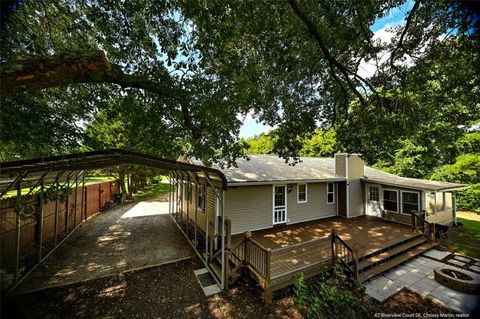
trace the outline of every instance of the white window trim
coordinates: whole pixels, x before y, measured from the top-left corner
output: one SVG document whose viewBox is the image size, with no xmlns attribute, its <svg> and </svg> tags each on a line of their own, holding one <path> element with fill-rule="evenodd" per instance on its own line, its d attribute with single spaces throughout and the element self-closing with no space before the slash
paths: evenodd
<svg viewBox="0 0 480 319">
<path fill-rule="evenodd" d="M 395 189 L 384 188 L 381 190 L 382 194 L 382 201 L 383 209 L 386 210 L 385 207 L 384 202 L 385 200 L 384 191 L 389 191 L 396 192 L 397 196 L 397 210 L 396 212 L 392 211 L 387 211 L 389 212 L 396 213 L 400 213 L 400 199 L 399 190 Z"/>
<path fill-rule="evenodd" d="M 400 203 L 401 212 L 399 213 L 406 215 L 410 215 L 410 212 L 403 213 L 403 194 L 406 193 L 412 193 L 417 194 L 417 205 L 419 210 L 421 209 L 420 202 L 420 192 L 416 191 L 408 191 L 402 190 L 400 191 L 401 195 L 401 205 Z"/>
<path fill-rule="evenodd" d="M 304 183 L 300 183 L 302 184 L 297 184 L 297 203 L 307 203 L 308 201 L 308 184 Z M 302 200 L 302 202 L 299 198 L 299 186 L 301 185 L 305 185 L 305 200 Z"/>
<path fill-rule="evenodd" d="M 328 182 L 327 185 L 326 190 L 327 196 L 326 200 L 327 204 L 335 204 L 336 200 L 335 202 L 335 183 L 333 182 Z M 328 196 L 329 194 L 333 194 L 333 201 L 331 202 L 329 202 Z M 333 191 L 331 192 L 329 192 L 329 184 L 331 184 L 334 186 L 332 187 Z"/>
</svg>

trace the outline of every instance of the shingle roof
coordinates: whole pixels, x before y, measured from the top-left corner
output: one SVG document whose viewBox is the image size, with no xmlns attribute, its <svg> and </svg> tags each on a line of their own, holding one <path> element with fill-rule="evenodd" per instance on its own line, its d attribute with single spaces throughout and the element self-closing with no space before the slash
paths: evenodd
<svg viewBox="0 0 480 319">
<path fill-rule="evenodd" d="M 346 181 L 345 177 L 338 175 L 333 172 L 333 167 L 330 169 L 318 165 L 318 161 L 324 159 L 318 158 L 302 158 L 302 162 L 293 166 L 287 164 L 281 157 L 270 155 L 249 155 L 249 160 L 243 159 L 237 159 L 236 163 L 238 167 L 222 168 L 214 165 L 214 168 L 219 169 L 226 177 L 229 185 L 244 183 L 255 184 L 265 184 L 273 182 L 290 182 L 303 181 L 307 182 L 322 181 Z M 201 161 L 195 159 L 191 161 L 195 164 L 201 165 Z"/>
<path fill-rule="evenodd" d="M 294 166 L 286 164 L 283 159 L 273 155 L 248 155 L 250 160 L 242 159 L 236 159 L 237 167 L 226 168 L 214 167 L 219 170 L 225 175 L 230 186 L 252 184 L 267 184 L 273 182 L 291 182 L 340 181 L 346 181 L 345 177 L 334 173 L 334 158 L 302 157 L 300 162 Z M 461 188 L 465 188 L 467 185 L 419 179 L 402 177 L 369 167 L 365 165 L 362 180 L 394 186 L 435 191 Z M 192 162 L 198 165 L 202 165 L 201 161 L 193 159 Z"/>
</svg>

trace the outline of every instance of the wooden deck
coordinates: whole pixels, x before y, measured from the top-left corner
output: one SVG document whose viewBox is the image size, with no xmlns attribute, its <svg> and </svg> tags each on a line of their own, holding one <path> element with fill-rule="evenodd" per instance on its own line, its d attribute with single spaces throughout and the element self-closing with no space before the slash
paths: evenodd
<svg viewBox="0 0 480 319">
<path fill-rule="evenodd" d="M 337 235 L 346 243 L 341 247 L 347 255 L 350 248 L 350 254 L 356 249 L 357 260 L 365 259 L 386 249 L 418 237 L 419 233 L 414 233 L 409 226 L 383 220 L 379 218 L 363 216 L 349 219 L 341 217 L 326 218 L 313 221 L 276 227 L 270 229 L 252 232 L 248 253 L 240 252 L 244 257 L 253 261 L 254 276 L 262 287 L 275 290 L 291 284 L 294 278 L 300 271 L 313 276 L 321 271 L 321 265 L 332 259 L 332 230 L 336 230 Z M 244 234 L 232 236 L 232 247 L 239 247 L 244 238 Z M 270 265 L 266 266 L 257 260 L 267 261 Z M 262 284 L 261 280 L 267 280 L 267 284 Z M 259 265 L 255 269 L 255 264 Z"/>
</svg>

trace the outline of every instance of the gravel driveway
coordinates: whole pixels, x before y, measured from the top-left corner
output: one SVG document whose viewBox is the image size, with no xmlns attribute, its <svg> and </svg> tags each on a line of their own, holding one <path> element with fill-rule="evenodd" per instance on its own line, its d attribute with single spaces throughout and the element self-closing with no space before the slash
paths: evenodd
<svg viewBox="0 0 480 319">
<path fill-rule="evenodd" d="M 128 204 L 110 211 L 101 213 L 89 220 L 73 234 L 71 238 L 41 265 L 16 289 L 23 292 L 88 280 L 139 268 L 163 264 L 178 260 L 189 258 L 194 255 L 194 252 L 171 218 L 168 213 L 168 202 L 153 199 L 135 203 Z"/>
</svg>

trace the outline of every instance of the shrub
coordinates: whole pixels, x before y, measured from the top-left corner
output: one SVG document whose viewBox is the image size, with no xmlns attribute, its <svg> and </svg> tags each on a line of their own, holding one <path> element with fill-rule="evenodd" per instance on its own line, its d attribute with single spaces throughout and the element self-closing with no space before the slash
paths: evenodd
<svg viewBox="0 0 480 319">
<path fill-rule="evenodd" d="M 363 318 L 368 315 L 368 303 L 364 302 L 364 292 L 359 283 L 349 279 L 344 275 L 342 266 L 336 262 L 332 270 L 321 275 L 319 279 L 307 281 L 302 273 L 297 277 L 294 284 L 294 298 L 295 306 L 305 319 L 316 318 Z"/>
<path fill-rule="evenodd" d="M 471 210 L 480 213 L 480 184 L 472 184 L 468 189 L 457 192 L 457 210 Z"/>
</svg>

